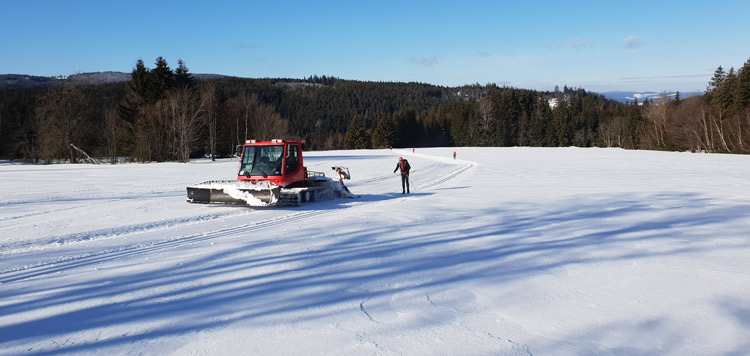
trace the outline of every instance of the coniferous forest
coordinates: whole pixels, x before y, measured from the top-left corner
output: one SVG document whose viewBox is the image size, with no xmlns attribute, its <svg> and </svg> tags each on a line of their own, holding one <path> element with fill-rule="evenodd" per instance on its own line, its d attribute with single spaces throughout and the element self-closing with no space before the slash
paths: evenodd
<svg viewBox="0 0 750 356">
<path fill-rule="evenodd" d="M 369 82 L 314 76 L 304 79 L 254 79 L 216 76 L 203 79 L 195 78 L 181 59 L 174 69 L 160 56 L 150 69 L 141 59 L 136 62 L 129 81 L 103 84 L 75 84 L 33 88 L 0 90 L 0 158 L 38 163 L 77 162 L 89 155 L 114 163 L 123 159 L 140 162 L 159 161 L 186 161 L 198 157 L 225 157 L 232 154 L 236 145 L 247 139 L 265 140 L 275 138 L 306 140 L 307 150 L 384 148 L 388 147 L 471 146 L 617 147 L 636 149 L 726 153 L 750 153 L 750 60 L 737 70 L 718 67 L 712 78 L 708 78 L 705 94 L 684 99 L 663 94 L 659 101 L 621 103 L 583 89 L 566 87 L 547 92 L 499 86 L 493 84 L 446 87 L 420 83 Z"/>
</svg>

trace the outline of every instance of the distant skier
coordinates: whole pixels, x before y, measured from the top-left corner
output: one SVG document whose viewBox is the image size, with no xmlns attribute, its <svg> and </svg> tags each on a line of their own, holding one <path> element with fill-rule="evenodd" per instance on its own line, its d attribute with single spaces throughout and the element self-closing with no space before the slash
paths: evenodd
<svg viewBox="0 0 750 356">
<path fill-rule="evenodd" d="M 456 158 L 456 153 L 454 150 L 453 155 L 454 161 Z"/>
<path fill-rule="evenodd" d="M 406 193 L 410 193 L 409 188 L 409 176 L 410 166 L 407 160 L 400 157 L 396 167 L 393 172 L 394 173 L 400 169 L 401 173 L 402 187 L 402 194 Z"/>
</svg>

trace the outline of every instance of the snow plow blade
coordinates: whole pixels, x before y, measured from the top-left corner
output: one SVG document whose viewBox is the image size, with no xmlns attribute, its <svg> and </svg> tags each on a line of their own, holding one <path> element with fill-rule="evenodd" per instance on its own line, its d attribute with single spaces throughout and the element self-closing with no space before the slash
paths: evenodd
<svg viewBox="0 0 750 356">
<path fill-rule="evenodd" d="M 276 205 L 279 201 L 281 188 L 271 184 L 267 181 L 258 181 L 254 183 L 249 181 L 242 181 L 222 180 L 220 181 L 208 181 L 200 183 L 187 187 L 187 202 L 191 203 L 214 204 L 242 205 L 259 206 L 269 206 Z"/>
</svg>

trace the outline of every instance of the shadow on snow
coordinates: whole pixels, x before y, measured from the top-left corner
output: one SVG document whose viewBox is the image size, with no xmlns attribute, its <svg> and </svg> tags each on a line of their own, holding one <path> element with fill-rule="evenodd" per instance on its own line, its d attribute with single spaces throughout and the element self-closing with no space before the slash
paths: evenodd
<svg viewBox="0 0 750 356">
<path fill-rule="evenodd" d="M 8 316 L 38 309 L 59 307 L 62 312 L 0 327 L 0 345 L 10 346 L 103 328 L 154 322 L 155 326 L 102 341 L 90 340 L 52 350 L 29 351 L 36 355 L 97 350 L 241 322 L 256 321 L 268 326 L 325 317 L 344 308 L 325 308 L 349 303 L 355 310 L 362 301 L 401 292 L 448 288 L 454 283 L 472 281 L 498 285 L 580 264 L 637 260 L 657 256 L 677 256 L 738 247 L 727 242 L 708 247 L 700 242 L 706 237 L 690 229 L 715 224 L 717 229 L 729 222 L 750 220 L 750 204 L 720 206 L 708 204 L 708 199 L 692 194 L 656 194 L 647 196 L 576 197 L 543 210 L 537 205 L 514 204 L 508 207 L 477 208 L 475 221 L 447 208 L 435 210 L 431 223 L 440 224 L 440 229 L 424 229 L 419 221 L 403 224 L 377 224 L 351 229 L 343 236 L 333 231 L 317 248 L 302 249 L 294 245 L 296 238 L 260 237 L 250 231 L 226 231 L 189 237 L 164 243 L 173 247 L 240 236 L 246 237 L 243 248 L 205 254 L 187 263 L 139 273 L 131 269 L 113 278 L 103 278 L 48 288 L 39 283 L 14 296 L 0 291 L 0 299 L 7 301 L 0 308 L 0 315 Z M 51 278 L 54 273 L 100 264 L 170 247 L 162 244 L 136 250 L 118 251 L 48 266 L 42 276 Z M 750 323 L 750 306 L 742 302 L 723 300 L 715 303 L 747 328 Z M 305 209 L 344 209 L 359 200 L 336 200 L 307 204 Z M 672 247 L 656 251 L 621 248 L 648 241 Z M 364 195 L 360 201 L 384 201 L 406 197 L 400 194 Z M 0 274 L 0 283 L 11 283 L 27 270 Z M 623 327 L 653 328 L 660 325 L 658 318 L 645 325 L 619 325 Z M 721 230 L 735 236 L 743 236 L 743 232 Z M 290 249 L 279 248 L 279 244 L 290 244 Z M 423 198 L 431 193 L 411 194 Z"/>
</svg>

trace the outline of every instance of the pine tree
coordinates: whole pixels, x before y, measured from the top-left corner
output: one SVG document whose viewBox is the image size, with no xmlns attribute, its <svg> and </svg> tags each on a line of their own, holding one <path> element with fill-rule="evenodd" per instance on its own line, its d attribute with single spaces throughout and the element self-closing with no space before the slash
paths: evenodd
<svg viewBox="0 0 750 356">
<path fill-rule="evenodd" d="M 572 129 L 571 124 L 572 120 L 568 104 L 564 101 L 560 101 L 553 110 L 552 123 L 552 130 L 554 134 L 551 138 L 549 144 L 561 147 L 569 146 L 572 139 Z"/>
<path fill-rule="evenodd" d="M 131 80 L 128 85 L 134 95 L 143 102 L 150 103 L 150 92 L 151 74 L 149 69 L 145 67 L 144 60 L 140 59 L 136 62 L 136 66 L 131 73 Z"/>
<path fill-rule="evenodd" d="M 717 86 L 710 97 L 710 102 L 714 109 L 719 112 L 719 117 L 723 118 L 727 116 L 731 116 L 731 111 L 735 106 L 733 102 L 733 92 L 737 83 L 737 75 L 733 67 L 731 67 L 728 73 L 725 74 L 720 81 L 720 85 Z"/>
<path fill-rule="evenodd" d="M 178 59 L 178 67 L 175 71 L 174 77 L 174 81 L 176 86 L 181 88 L 185 87 L 189 88 L 193 88 L 195 84 L 195 81 L 188 69 L 185 65 L 182 59 Z"/>
<path fill-rule="evenodd" d="M 733 87 L 730 94 L 732 97 L 732 113 L 738 113 L 750 106 L 750 59 L 748 59 L 744 65 L 738 70 Z"/>
<path fill-rule="evenodd" d="M 349 122 L 345 136 L 345 142 L 346 148 L 351 149 L 364 149 L 369 148 L 370 144 L 370 138 L 365 128 L 364 123 L 362 119 L 359 115 L 355 115 L 353 119 Z"/>
<path fill-rule="evenodd" d="M 715 71 L 713 76 L 706 89 L 706 93 L 709 97 L 713 95 L 717 89 L 723 85 L 726 78 L 727 74 L 720 65 Z"/>
<path fill-rule="evenodd" d="M 163 57 L 158 57 L 155 62 L 156 66 L 151 72 L 151 82 L 153 93 L 153 98 L 155 102 L 163 98 L 167 91 L 175 85 L 175 75 Z"/>
<path fill-rule="evenodd" d="M 416 118 L 416 112 L 411 109 L 403 109 L 393 114 L 393 121 L 395 128 L 395 136 L 393 144 L 394 146 L 403 147 L 407 147 L 414 146 L 420 138 L 419 125 Z"/>
<path fill-rule="evenodd" d="M 391 115 L 384 115 L 378 122 L 373 132 L 372 137 L 372 147 L 377 148 L 385 148 L 393 146 L 395 142 L 396 134 L 396 127 Z"/>
<path fill-rule="evenodd" d="M 641 108 L 636 98 L 631 105 L 628 106 L 626 116 L 626 120 L 623 136 L 624 134 L 624 140 L 625 148 L 636 149 L 640 146 L 640 138 L 641 128 L 643 124 L 643 117 L 641 113 Z"/>
<path fill-rule="evenodd" d="M 548 127 L 552 119 L 552 112 L 548 100 L 543 98 L 539 98 L 536 103 L 530 120 L 530 124 L 528 129 L 529 141 L 529 145 L 534 146 L 548 146 Z"/>
</svg>

